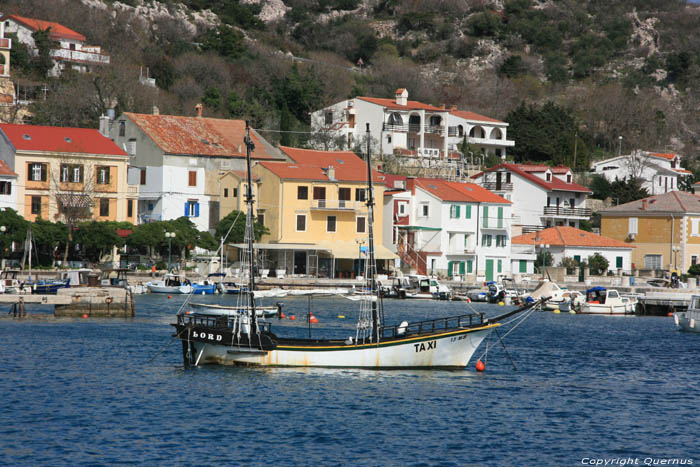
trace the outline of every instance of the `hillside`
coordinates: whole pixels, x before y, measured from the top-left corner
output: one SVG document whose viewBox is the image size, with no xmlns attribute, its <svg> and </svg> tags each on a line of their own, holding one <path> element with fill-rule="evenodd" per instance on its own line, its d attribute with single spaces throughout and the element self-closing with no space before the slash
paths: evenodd
<svg viewBox="0 0 700 467">
<path fill-rule="evenodd" d="M 250 118 L 257 129 L 300 131 L 296 133 L 265 132 L 272 141 L 282 136 L 285 144 L 304 144 L 309 111 L 353 95 L 392 96 L 397 87 L 409 88 L 411 98 L 434 104 L 447 103 L 512 122 L 509 134 L 517 143 L 512 155 L 519 160 L 548 160 L 569 163 L 574 139 L 579 155 L 577 166 L 584 169 L 590 158 L 637 148 L 681 152 L 687 165 L 695 169 L 699 146 L 698 89 L 700 85 L 700 7 L 677 0 L 467 0 L 197 0 L 163 1 L 123 0 L 0 0 L 0 11 L 57 21 L 86 35 L 89 41 L 106 49 L 113 59 L 100 76 L 71 75 L 49 82 L 48 98 L 36 102 L 34 123 L 96 127 L 99 115 L 112 105 L 120 111 L 150 112 L 154 105 L 163 113 L 192 114 L 195 103 L 204 102 L 206 116 Z M 533 150 L 532 144 L 518 145 L 530 130 L 516 122 L 536 118 L 546 102 L 551 102 L 547 118 L 567 121 L 566 142 L 546 151 Z M 21 50 L 16 50 L 13 79 L 28 83 L 44 81 Z M 138 85 L 139 74 L 147 71 L 157 81 L 158 89 Z"/>
</svg>

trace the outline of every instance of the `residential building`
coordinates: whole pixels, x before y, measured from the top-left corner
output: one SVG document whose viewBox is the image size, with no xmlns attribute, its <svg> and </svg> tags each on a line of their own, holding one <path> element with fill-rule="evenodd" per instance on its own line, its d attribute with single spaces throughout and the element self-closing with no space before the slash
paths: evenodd
<svg viewBox="0 0 700 467">
<path fill-rule="evenodd" d="M 0 210 L 9 208 L 17 210 L 17 174 L 12 170 L 9 167 L 3 160 L 0 160 Z"/>
<path fill-rule="evenodd" d="M 700 197 L 691 193 L 680 191 L 671 192 L 657 195 L 601 210 L 601 234 L 625 242 L 636 247 L 631 255 L 635 269 L 661 270 L 677 269 L 685 273 L 690 266 L 697 263 L 700 256 Z"/>
<path fill-rule="evenodd" d="M 505 163 L 488 169 L 471 177 L 481 186 L 513 202 L 513 224 L 516 228 L 515 234 L 556 226 L 569 226 L 579 228 L 581 221 L 590 219 L 591 210 L 586 207 L 586 197 L 592 193 L 589 189 L 574 182 L 572 169 L 562 166 L 552 167 L 544 165 L 536 165 Z"/>
<path fill-rule="evenodd" d="M 511 202 L 473 183 L 452 182 L 440 179 L 418 178 L 406 178 L 404 190 L 393 190 L 384 196 L 384 244 L 401 257 L 401 266 L 406 270 L 413 270 L 421 274 L 444 274 L 451 278 L 473 281 L 482 280 L 493 280 L 502 275 L 510 275 Z"/>
<path fill-rule="evenodd" d="M 634 178 L 642 180 L 642 186 L 650 195 L 665 193 L 680 189 L 679 185 L 684 177 L 692 175 L 690 171 L 681 167 L 681 159 L 678 154 L 670 153 L 659 153 L 637 150 L 630 154 L 622 155 L 593 163 L 589 173 L 602 176 L 610 181 Z"/>
<path fill-rule="evenodd" d="M 237 211 L 246 212 L 245 198 L 247 187 L 247 170 L 229 170 L 222 173 L 219 178 L 219 199 L 221 200 L 220 211 L 220 220 L 233 211 Z M 253 177 L 252 194 L 256 200 L 259 189 L 260 179 L 257 177 Z"/>
<path fill-rule="evenodd" d="M 200 231 L 213 230 L 220 218 L 220 175 L 231 170 L 245 170 L 246 147 L 244 143 L 245 121 L 218 119 L 202 117 L 202 106 L 197 105 L 197 117 L 161 115 L 154 108 L 154 114 L 141 114 L 126 112 L 109 125 L 102 121 L 101 129 L 129 154 L 130 181 L 140 186 L 138 209 L 139 222 L 175 219 L 184 216 L 190 218 Z M 251 129 L 251 138 L 255 146 L 251 156 L 254 161 L 269 160 L 285 160 L 285 156 Z"/>
<path fill-rule="evenodd" d="M 632 268 L 631 256 L 635 246 L 628 243 L 605 236 L 599 235 L 568 226 L 556 226 L 539 231 L 527 233 L 512 238 L 514 248 L 518 245 L 520 253 L 529 253 L 534 258 L 539 252 L 546 252 L 551 253 L 554 267 L 560 265 L 564 258 L 572 258 L 578 263 L 587 262 L 589 257 L 597 253 L 603 256 L 609 263 L 608 270 L 629 272 Z M 514 260 L 514 271 L 529 272 L 529 265 L 526 259 Z"/>
<path fill-rule="evenodd" d="M 448 108 L 444 105 L 436 106 L 408 99 L 408 90 L 398 88 L 393 99 L 360 96 L 342 101 L 311 113 L 311 122 L 313 130 L 341 140 L 346 147 L 352 147 L 366 136 L 366 124 L 369 124 L 371 140 L 379 142 L 379 150 L 384 154 L 394 154 L 430 160 L 446 160 L 454 157 L 458 146 L 465 138 L 479 152 L 489 152 L 505 158 L 507 147 L 512 147 L 516 143 L 506 139 L 507 123 L 466 111 L 461 111 L 454 107 Z"/>
<path fill-rule="evenodd" d="M 328 277 L 352 277 L 362 273 L 368 241 L 369 223 L 367 207 L 367 164 L 352 152 L 336 151 L 320 151 L 279 147 L 293 162 L 260 162 L 252 169 L 255 176 L 260 178 L 257 216 L 271 232 L 261 239 L 261 248 L 265 253 L 264 268 L 282 271 L 286 274 Z M 381 202 L 384 187 L 381 175 L 373 170 L 375 208 L 374 223 L 375 254 L 380 272 L 388 272 L 384 260 L 393 260 L 397 256 L 382 246 L 383 207 Z"/>
<path fill-rule="evenodd" d="M 33 221 L 40 217 L 52 221 L 64 220 L 64 210 L 69 208 L 90 210 L 94 220 L 125 221 L 134 223 L 136 219 L 136 201 L 138 197 L 138 186 L 127 184 L 128 155 L 110 140 L 92 129 L 7 124 L 0 124 L 0 157 L 17 175 L 16 200 L 17 210 L 25 219 Z"/>
<path fill-rule="evenodd" d="M 6 34 L 11 33 L 16 34 L 18 41 L 26 45 L 34 56 L 39 52 L 32 34 L 38 31 L 49 30 L 49 37 L 57 46 L 49 51 L 54 65 L 49 72 L 50 76 L 59 76 L 65 68 L 81 72 L 91 72 L 99 67 L 110 63 L 110 57 L 102 51 L 100 46 L 87 45 L 87 40 L 85 36 L 58 23 L 10 14 L 0 17 Z"/>
</svg>

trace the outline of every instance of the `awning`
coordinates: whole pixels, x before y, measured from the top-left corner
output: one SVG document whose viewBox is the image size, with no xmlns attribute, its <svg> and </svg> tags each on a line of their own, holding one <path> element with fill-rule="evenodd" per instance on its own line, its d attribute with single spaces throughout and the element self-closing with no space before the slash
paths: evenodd
<svg viewBox="0 0 700 467">
<path fill-rule="evenodd" d="M 406 230 L 415 230 L 434 231 L 438 231 L 442 230 L 441 228 L 433 227 L 420 226 L 402 225 L 395 226 L 399 229 Z"/>
<path fill-rule="evenodd" d="M 366 247 L 366 244 L 359 245 L 355 242 L 349 242 L 339 241 L 335 242 L 327 241 L 323 241 L 318 244 L 318 249 L 328 251 L 333 257 L 341 259 L 358 259 L 360 256 L 360 247 L 362 246 Z M 375 244 L 375 259 L 395 259 L 399 257 L 381 244 Z M 362 253 L 362 258 L 364 258 L 366 254 Z"/>
<path fill-rule="evenodd" d="M 315 250 L 324 249 L 315 244 L 291 243 L 254 243 L 253 247 L 256 249 L 271 250 Z M 229 244 L 229 246 L 235 247 L 241 249 L 247 248 L 247 244 L 240 243 L 238 244 Z"/>
</svg>

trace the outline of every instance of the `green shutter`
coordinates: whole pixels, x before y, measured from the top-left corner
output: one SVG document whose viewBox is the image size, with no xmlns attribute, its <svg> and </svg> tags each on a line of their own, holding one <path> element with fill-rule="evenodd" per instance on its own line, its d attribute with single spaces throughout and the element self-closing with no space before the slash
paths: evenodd
<svg viewBox="0 0 700 467">
<path fill-rule="evenodd" d="M 467 273 L 472 273 L 473 271 L 473 261 L 471 260 L 467 260 Z"/>
<path fill-rule="evenodd" d="M 520 260 L 519 268 L 519 272 L 522 273 L 526 273 L 527 271 L 527 261 L 525 260 Z"/>
<path fill-rule="evenodd" d="M 616 259 L 616 268 L 621 269 L 623 266 L 623 257 L 619 256 L 617 256 Z"/>
<path fill-rule="evenodd" d="M 575 262 L 576 260 L 577 265 L 580 265 L 581 261 L 581 256 L 579 255 L 575 255 L 574 258 Z"/>
<path fill-rule="evenodd" d="M 484 228 L 488 228 L 488 206 L 484 206 L 482 209 L 483 227 Z"/>
<path fill-rule="evenodd" d="M 460 207 L 458 204 L 456 207 L 456 213 L 455 218 L 459 218 L 460 216 Z"/>
<path fill-rule="evenodd" d="M 459 273 L 460 275 L 464 275 L 465 273 L 465 261 L 464 263 L 463 261 L 459 263 Z"/>
<path fill-rule="evenodd" d="M 465 218 L 467 219 L 471 219 L 471 205 L 467 205 L 465 211 Z"/>
<path fill-rule="evenodd" d="M 502 260 L 500 259 L 498 260 L 497 261 L 497 272 L 500 273 L 502 272 Z"/>
<path fill-rule="evenodd" d="M 497 227 L 499 228 L 503 228 L 503 207 L 498 207 L 498 222 Z"/>
<path fill-rule="evenodd" d="M 448 264 L 448 276 L 451 280 L 452 278 L 452 274 L 453 266 L 452 268 L 453 262 L 454 261 L 449 261 Z"/>
</svg>

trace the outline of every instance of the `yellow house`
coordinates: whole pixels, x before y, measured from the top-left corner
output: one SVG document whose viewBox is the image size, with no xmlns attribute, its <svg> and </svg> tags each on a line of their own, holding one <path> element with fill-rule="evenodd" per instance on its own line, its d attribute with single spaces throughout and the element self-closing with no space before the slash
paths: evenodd
<svg viewBox="0 0 700 467">
<path fill-rule="evenodd" d="M 700 256 L 700 197 L 687 192 L 673 191 L 605 209 L 601 211 L 601 235 L 624 241 L 636 247 L 632 252 L 632 262 L 636 269 L 661 270 L 678 270 L 682 273 L 686 272 L 691 265 L 698 263 Z"/>
<path fill-rule="evenodd" d="M 261 239 L 266 256 L 265 267 L 280 274 L 308 275 L 326 277 L 353 277 L 360 274 L 368 243 L 367 190 L 367 170 L 364 161 L 351 152 L 331 152 L 279 147 L 294 162 L 259 162 L 252 171 L 260 180 L 258 203 L 258 220 L 263 214 L 264 224 L 271 232 Z M 393 259 L 397 256 L 381 245 L 384 184 L 381 175 L 375 171 L 373 175 L 375 207 L 374 230 L 375 255 L 378 260 Z M 386 268 L 382 260 L 377 265 L 380 273 Z"/>
<path fill-rule="evenodd" d="M 245 195 L 247 187 L 247 171 L 235 170 L 229 170 L 220 174 L 219 181 L 219 198 L 221 201 L 220 216 L 219 220 L 224 218 L 233 211 L 237 211 L 246 212 Z M 258 177 L 254 177 L 252 189 L 253 195 L 257 200 L 258 186 L 260 181 Z M 256 204 L 256 211 L 261 213 L 263 217 L 259 221 L 264 225 L 264 209 L 261 210 Z"/>
<path fill-rule="evenodd" d="M 0 124 L 0 158 L 18 174 L 17 200 L 17 212 L 31 222 L 40 217 L 52 221 L 63 221 L 70 207 L 82 211 L 80 220 L 91 218 L 100 221 L 127 221 L 135 224 L 138 186 L 127 185 L 128 155 L 109 139 L 92 129 L 6 124 Z"/>
</svg>

